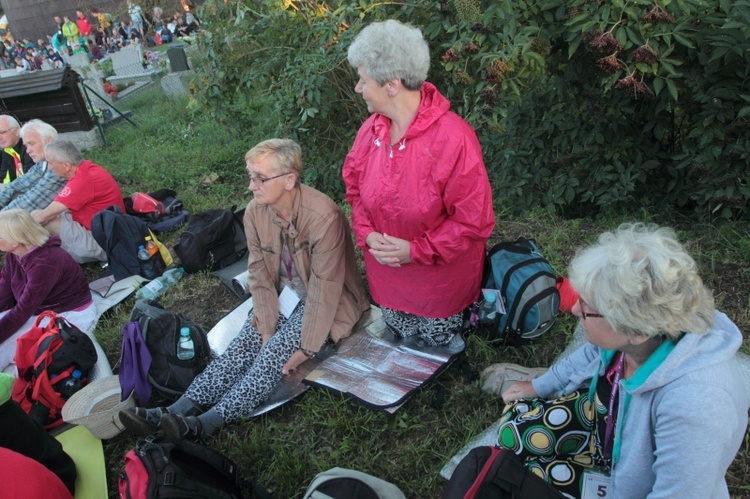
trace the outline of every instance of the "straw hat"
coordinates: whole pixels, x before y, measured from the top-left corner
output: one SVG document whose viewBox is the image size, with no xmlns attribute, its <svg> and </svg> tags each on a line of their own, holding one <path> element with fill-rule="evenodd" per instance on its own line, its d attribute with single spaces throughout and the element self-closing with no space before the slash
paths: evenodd
<svg viewBox="0 0 750 499">
<path fill-rule="evenodd" d="M 114 375 L 93 381 L 70 397 L 63 407 L 62 414 L 64 421 L 72 424 L 83 425 L 96 437 L 102 439 L 112 438 L 124 430 L 118 418 L 118 412 L 122 409 L 135 406 L 135 400 L 133 392 L 125 401 L 120 402 L 121 392 L 118 375 Z"/>
</svg>

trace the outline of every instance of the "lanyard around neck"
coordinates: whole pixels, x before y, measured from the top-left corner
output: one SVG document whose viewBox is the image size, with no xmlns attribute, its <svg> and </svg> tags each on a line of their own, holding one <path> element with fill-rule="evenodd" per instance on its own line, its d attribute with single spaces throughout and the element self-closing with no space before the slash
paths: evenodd
<svg viewBox="0 0 750 499">
<path fill-rule="evenodd" d="M 609 460 L 612 455 L 614 436 L 614 429 L 616 416 L 615 409 L 615 403 L 617 399 L 619 390 L 619 383 L 622 376 L 624 365 L 624 353 L 618 351 L 613 362 L 613 368 L 607 374 L 607 379 L 612 374 L 611 383 L 612 387 L 608 407 L 608 415 L 606 425 L 603 450 L 604 457 Z"/>
</svg>

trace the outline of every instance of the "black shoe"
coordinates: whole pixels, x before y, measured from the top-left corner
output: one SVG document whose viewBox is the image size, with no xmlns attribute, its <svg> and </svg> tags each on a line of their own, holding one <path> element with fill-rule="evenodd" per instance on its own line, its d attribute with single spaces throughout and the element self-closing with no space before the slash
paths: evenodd
<svg viewBox="0 0 750 499">
<path fill-rule="evenodd" d="M 192 441 L 197 441 L 203 437 L 203 431 L 201 421 L 195 416 L 187 416 L 180 414 L 172 414 L 166 413 L 161 417 L 159 425 L 164 432 L 166 436 L 176 439 L 184 439 Z"/>
<path fill-rule="evenodd" d="M 165 408 L 150 409 L 139 407 L 120 410 L 118 414 L 120 420 L 125 429 L 138 436 L 147 436 L 151 435 L 159 430 L 159 422 L 162 416 L 169 414 Z"/>
</svg>

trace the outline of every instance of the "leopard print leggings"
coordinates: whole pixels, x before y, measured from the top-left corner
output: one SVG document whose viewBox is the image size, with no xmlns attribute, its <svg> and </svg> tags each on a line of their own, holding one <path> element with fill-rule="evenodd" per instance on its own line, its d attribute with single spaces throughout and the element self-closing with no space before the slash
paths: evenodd
<svg viewBox="0 0 750 499">
<path fill-rule="evenodd" d="M 463 320 L 463 311 L 447 318 L 428 318 L 384 307 L 381 307 L 382 317 L 389 328 L 397 335 L 402 338 L 417 335 L 422 339 L 430 346 L 442 346 L 448 344 L 451 340 L 454 334 L 459 333 Z"/>
<path fill-rule="evenodd" d="M 251 323 L 255 313 L 250 313 L 239 334 L 229 345 L 224 353 L 208 365 L 204 371 L 197 376 L 185 392 L 185 396 L 202 407 L 209 407 L 213 406 L 226 423 L 231 423 L 251 414 L 255 408 L 265 400 L 282 377 L 281 369 L 296 350 L 300 348 L 301 327 L 304 310 L 304 303 L 300 303 L 288 320 L 279 314 L 277 330 L 270 340 L 263 347 L 261 336 Z"/>
</svg>

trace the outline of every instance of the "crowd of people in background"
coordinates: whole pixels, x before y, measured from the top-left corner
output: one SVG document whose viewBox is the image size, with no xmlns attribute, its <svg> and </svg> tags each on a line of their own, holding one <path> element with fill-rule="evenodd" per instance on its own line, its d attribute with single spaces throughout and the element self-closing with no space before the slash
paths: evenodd
<svg viewBox="0 0 750 499">
<path fill-rule="evenodd" d="M 127 13 L 118 20 L 111 14 L 92 8 L 89 16 L 83 10 L 77 10 L 74 16 L 54 15 L 54 22 L 57 28 L 56 33 L 46 35 L 46 40 L 40 39 L 34 41 L 27 38 L 16 40 L 12 38 L 6 39 L 0 46 L 0 69 L 14 69 L 21 73 L 41 70 L 46 66 L 52 68 L 64 67 L 69 61 L 70 56 L 82 52 L 88 54 L 90 62 L 98 61 L 131 43 L 145 43 L 150 46 L 171 42 L 177 38 L 190 38 L 199 30 L 200 22 L 194 13 L 195 5 L 189 0 L 181 0 L 183 11 L 176 11 L 171 17 L 158 6 L 146 12 L 134 0 L 127 0 Z"/>
</svg>

